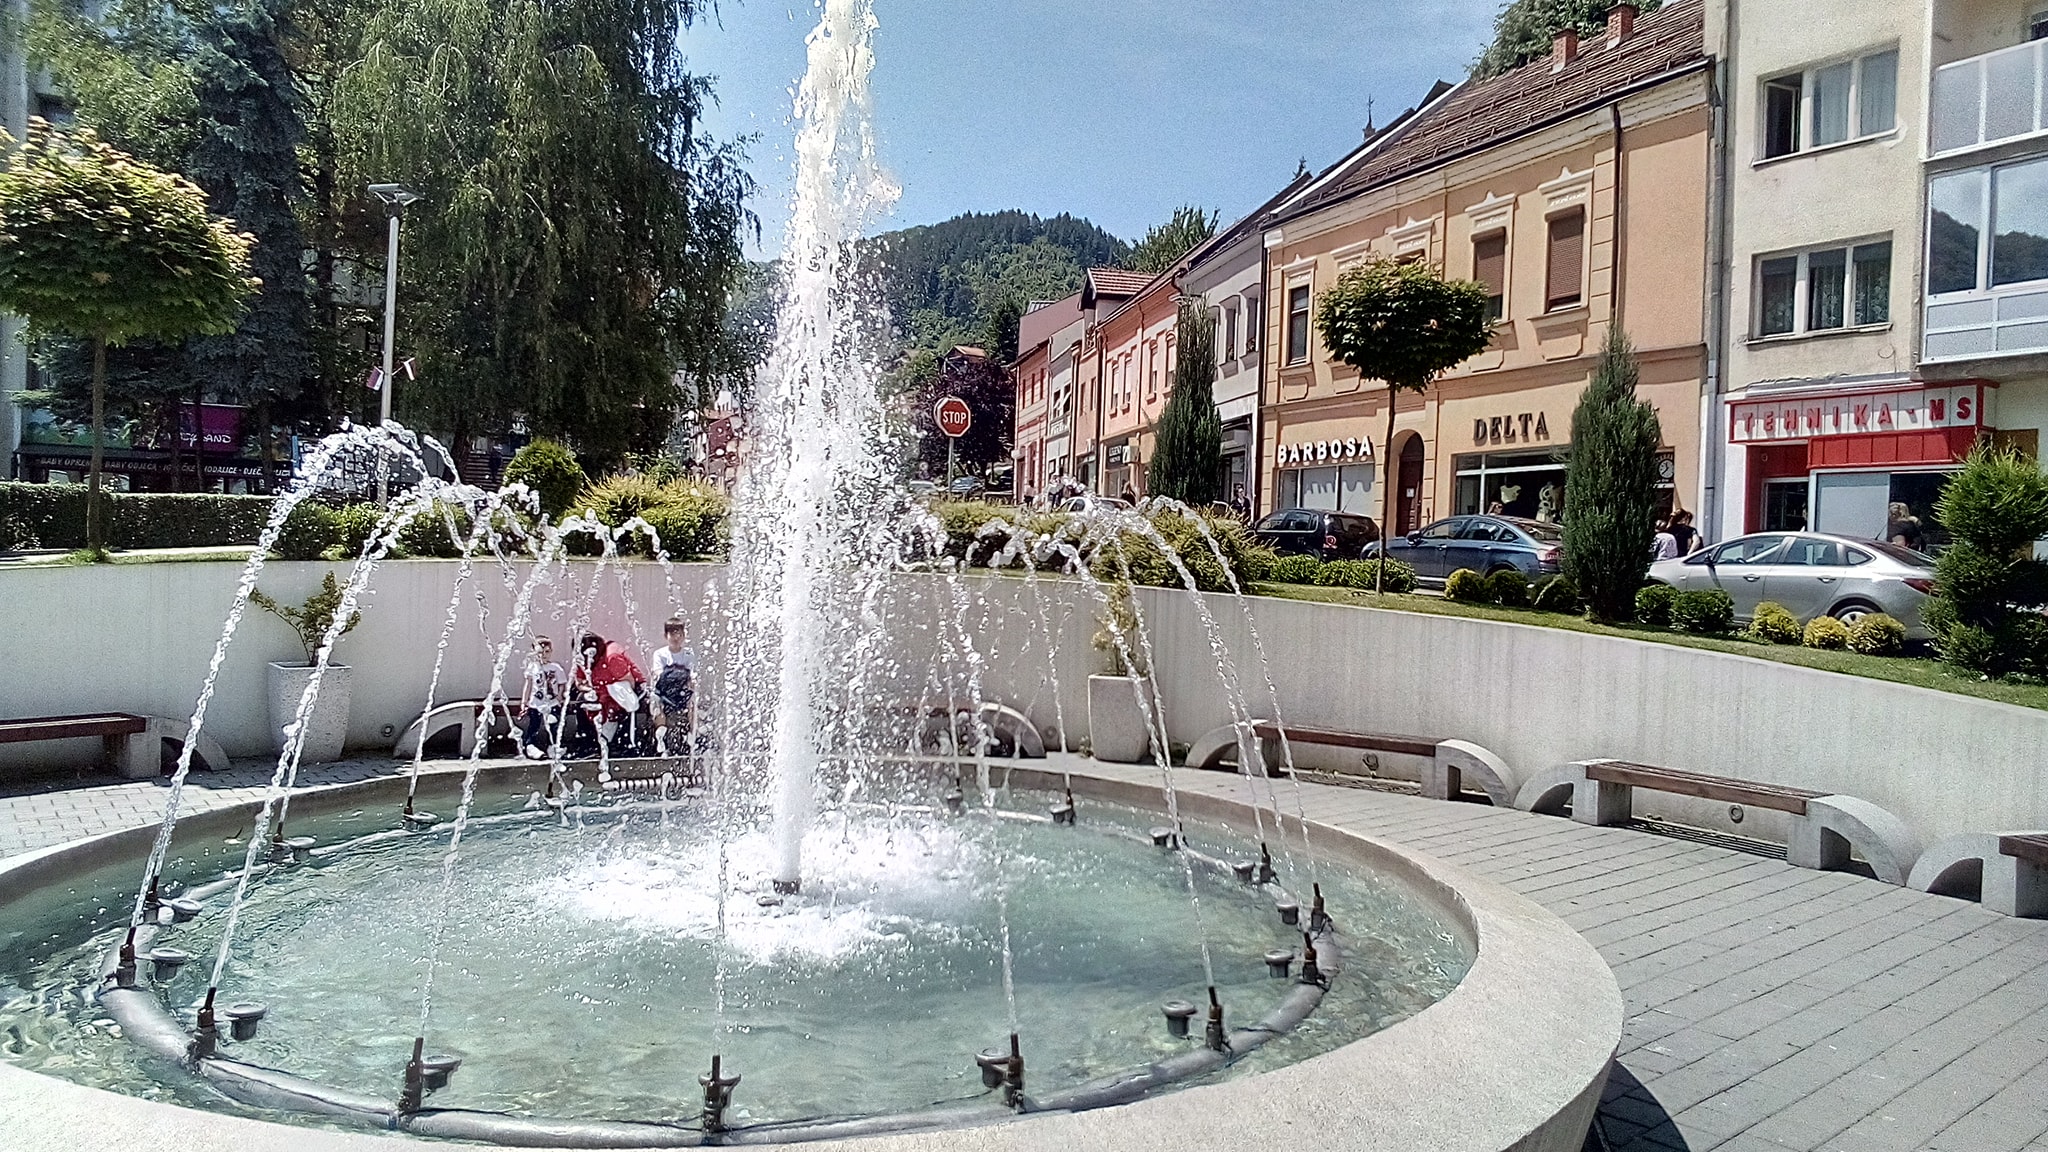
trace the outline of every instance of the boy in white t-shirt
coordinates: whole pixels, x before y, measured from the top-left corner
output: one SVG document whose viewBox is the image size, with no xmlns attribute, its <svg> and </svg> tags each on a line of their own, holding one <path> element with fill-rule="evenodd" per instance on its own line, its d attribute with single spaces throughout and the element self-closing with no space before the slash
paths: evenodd
<svg viewBox="0 0 2048 1152">
<path fill-rule="evenodd" d="M 556 729 L 561 722 L 561 710 L 566 698 L 567 676 L 561 665 L 554 660 L 551 640 L 543 637 L 534 641 L 532 655 L 526 666 L 521 705 L 522 751 L 531 760 L 545 759 Z"/>
<path fill-rule="evenodd" d="M 654 687 L 653 698 L 653 716 L 662 750 L 666 754 L 680 754 L 688 734 L 694 727 L 694 652 L 685 646 L 687 634 L 686 622 L 681 617 L 671 617 L 664 625 L 665 646 L 654 651 L 652 662 Z"/>
</svg>

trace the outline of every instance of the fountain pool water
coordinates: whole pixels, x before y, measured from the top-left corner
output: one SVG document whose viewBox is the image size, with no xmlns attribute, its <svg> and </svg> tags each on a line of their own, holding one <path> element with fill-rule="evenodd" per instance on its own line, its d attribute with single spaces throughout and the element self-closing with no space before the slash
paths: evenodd
<svg viewBox="0 0 2048 1152">
<path fill-rule="evenodd" d="M 682 1115 L 714 1044 L 747 1079 L 727 1120 L 737 1128 L 916 1111 L 987 1098 L 973 1054 L 1007 1030 L 992 892 L 1000 865 L 1014 924 L 1017 1009 L 1026 1022 L 1032 1093 L 1047 1095 L 1198 1048 L 1202 1040 L 1169 1037 L 1160 1003 L 1205 996 L 1180 865 L 1143 835 L 1153 815 L 1088 802 L 1075 828 L 1042 819 L 1044 797 L 1016 793 L 1000 821 L 867 807 L 844 808 L 811 828 L 805 893 L 766 903 L 780 849 L 765 819 L 730 833 L 733 889 L 723 924 L 729 1034 L 716 1036 L 710 996 L 720 951 L 716 820 L 702 797 L 579 804 L 561 813 L 487 787 L 466 835 L 466 886 L 446 912 L 449 943 L 435 991 L 436 1043 L 464 1063 L 433 1107 L 622 1121 Z M 222 1056 L 367 1095 L 388 1095 L 412 1041 L 420 941 L 433 914 L 447 830 L 394 835 L 382 811 L 301 822 L 326 844 L 312 861 L 268 872 L 249 891 L 229 969 L 237 989 L 260 989 L 271 1011 L 252 1040 L 222 1043 Z M 14 1062 L 90 1085 L 219 1108 L 236 1106 L 163 1069 L 123 1040 L 89 992 L 108 948 L 119 941 L 132 864 L 81 877 L 65 892 L 15 910 L 0 961 L 0 1046 Z M 1471 960 L 1465 942 L 1404 886 L 1370 874 L 1325 867 L 1327 895 L 1358 927 L 1346 969 L 1310 1022 L 1238 1068 L 1286 1064 L 1349 1042 L 1423 1009 L 1454 987 Z M 1208 869 L 1198 873 L 1221 994 L 1236 1029 L 1277 1005 L 1292 983 L 1269 978 L 1262 954 L 1300 942 L 1278 919 L 1268 891 Z M 199 918 L 164 930 L 155 942 L 205 956 L 217 942 L 225 907 L 217 898 Z M 239 849 L 215 838 L 184 846 L 169 876 L 204 882 Z M 195 962 L 158 986 L 165 1001 L 187 1025 L 206 987 L 206 964 Z M 1251 841 L 1195 824 L 1189 839 L 1222 854 L 1256 853 Z"/>
</svg>

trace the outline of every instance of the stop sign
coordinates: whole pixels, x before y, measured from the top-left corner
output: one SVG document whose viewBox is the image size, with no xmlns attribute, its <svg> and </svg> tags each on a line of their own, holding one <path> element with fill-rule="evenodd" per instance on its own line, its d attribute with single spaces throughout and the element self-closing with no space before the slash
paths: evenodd
<svg viewBox="0 0 2048 1152">
<path fill-rule="evenodd" d="M 935 420 L 940 431 L 950 438 L 959 438 L 968 432 L 972 424 L 972 412 L 965 401 L 957 397 L 946 397 L 937 402 L 934 411 Z"/>
</svg>

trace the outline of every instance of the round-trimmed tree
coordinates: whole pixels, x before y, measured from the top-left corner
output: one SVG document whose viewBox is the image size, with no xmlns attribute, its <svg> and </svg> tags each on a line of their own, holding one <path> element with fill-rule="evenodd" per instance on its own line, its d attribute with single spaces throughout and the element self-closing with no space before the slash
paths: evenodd
<svg viewBox="0 0 2048 1152">
<path fill-rule="evenodd" d="M 1199 509 L 1219 500 L 1221 481 L 1221 424 L 1214 400 L 1214 321 L 1207 306 L 1198 300 L 1186 300 L 1180 307 L 1172 388 L 1159 420 L 1156 445 L 1147 471 L 1147 494 L 1166 496 Z"/>
<path fill-rule="evenodd" d="M 1382 446 L 1384 469 L 1382 534 L 1391 533 L 1396 461 L 1391 446 L 1395 428 L 1396 399 L 1401 391 L 1425 391 L 1441 374 L 1488 347 L 1494 337 L 1486 289 L 1476 282 L 1446 280 L 1424 262 L 1375 258 L 1346 271 L 1318 302 L 1315 321 L 1328 350 L 1337 360 L 1357 370 L 1362 377 L 1386 382 L 1386 436 Z M 1385 590 L 1383 573 L 1378 590 Z"/>
<path fill-rule="evenodd" d="M 253 239 L 208 212 L 205 193 L 183 177 L 156 169 L 108 145 L 88 129 L 66 134 L 35 118 L 23 143 L 0 173 L 0 307 L 25 317 L 33 335 L 67 336 L 89 342 L 93 350 L 92 445 L 88 501 L 88 547 L 97 552 L 106 548 L 106 519 L 100 498 L 107 347 L 142 339 L 172 344 L 193 335 L 233 332 L 247 298 L 260 284 L 248 274 Z"/>
</svg>

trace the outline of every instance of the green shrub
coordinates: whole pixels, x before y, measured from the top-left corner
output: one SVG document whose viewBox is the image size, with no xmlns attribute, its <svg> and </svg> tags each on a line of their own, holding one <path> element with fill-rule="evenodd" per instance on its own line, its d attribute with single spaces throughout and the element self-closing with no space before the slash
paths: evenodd
<svg viewBox="0 0 2048 1152">
<path fill-rule="evenodd" d="M 1675 588 L 1664 584 L 1650 584 L 1639 590 L 1636 596 L 1635 611 L 1637 620 L 1643 624 L 1660 627 L 1668 627 L 1671 622 L 1672 607 L 1678 593 Z"/>
<path fill-rule="evenodd" d="M 1808 623 L 1804 631 L 1802 641 L 1805 647 L 1824 650 L 1841 650 L 1847 647 L 1850 637 L 1850 629 L 1835 617 L 1823 615 L 1815 618 Z"/>
<path fill-rule="evenodd" d="M 402 526 L 397 534 L 396 547 L 402 555 L 413 557 L 444 558 L 460 558 L 475 524 L 465 507 L 437 500 L 432 506 L 418 514 Z"/>
<path fill-rule="evenodd" d="M 1897 656 L 1903 651 L 1907 631 L 1902 623 L 1888 614 L 1874 613 L 1865 616 L 1849 628 L 1847 643 L 1851 651 L 1867 656 Z"/>
<path fill-rule="evenodd" d="M 1323 564 L 1319 557 L 1313 555 L 1294 553 L 1280 556 L 1272 566 L 1271 577 L 1273 582 L 1293 584 L 1319 584 L 1318 573 Z"/>
<path fill-rule="evenodd" d="M 297 504 L 286 518 L 273 547 L 274 553 L 281 559 L 307 561 L 321 559 L 328 549 L 340 543 L 338 518 L 334 509 L 313 499 L 306 499 Z"/>
<path fill-rule="evenodd" d="M 106 493 L 109 542 L 115 548 L 211 547 L 255 544 L 266 526 L 273 505 L 270 497 L 191 493 Z M 0 482 L 0 549 L 73 549 L 85 545 L 86 491 L 85 486 Z"/>
<path fill-rule="evenodd" d="M 1945 487 L 1937 504 L 1937 514 L 1956 542 L 1936 561 L 1937 596 L 1926 605 L 1924 615 L 1944 661 L 1993 678 L 2014 674 L 2048 676 L 2048 653 L 2032 641 L 2041 606 L 2048 605 L 2048 565 L 2031 558 L 2033 542 L 2048 535 L 2048 478 L 2036 464 L 2009 450 L 1978 447 Z"/>
<path fill-rule="evenodd" d="M 508 464 L 503 479 L 505 484 L 523 483 L 535 491 L 541 502 L 542 512 L 558 521 L 573 506 L 589 482 L 587 476 L 567 447 L 553 440 L 537 439 L 522 447 Z"/>
<path fill-rule="evenodd" d="M 1315 574 L 1314 583 L 1320 586 L 1370 590 L 1374 587 L 1375 571 L 1366 561 L 1341 560 L 1322 563 Z"/>
<path fill-rule="evenodd" d="M 1728 633 L 1733 627 L 1734 609 L 1732 599 L 1725 592 L 1718 590 L 1691 590 L 1678 593 L 1673 603 L 1672 616 L 1674 624 L 1683 631 L 1704 635 L 1718 635 Z"/>
<path fill-rule="evenodd" d="M 1759 604 L 1746 633 L 1750 638 L 1759 642 L 1780 645 L 1801 644 L 1804 633 L 1795 614 L 1780 603 L 1766 601 Z"/>
<path fill-rule="evenodd" d="M 1529 580 L 1519 569 L 1507 568 L 1498 571 L 1487 577 L 1487 590 L 1492 601 L 1505 607 L 1528 607 L 1531 601 L 1531 592 Z"/>
<path fill-rule="evenodd" d="M 1560 575 L 1540 580 L 1534 585 L 1533 606 L 1541 611 L 1570 615 L 1576 615 L 1582 611 L 1583 605 L 1575 585 L 1568 577 Z"/>
<path fill-rule="evenodd" d="M 1418 576 L 1413 567 L 1401 561 L 1376 559 L 1364 561 L 1367 583 L 1366 588 L 1378 589 L 1381 565 L 1385 565 L 1384 589 L 1387 594 L 1405 594 L 1413 592 L 1418 584 Z"/>
<path fill-rule="evenodd" d="M 719 551 L 729 510 L 729 499 L 720 491 L 698 481 L 683 479 L 661 482 L 640 474 L 619 474 L 586 488 L 575 503 L 576 509 L 594 516 L 598 521 L 615 530 L 637 517 L 645 520 L 660 535 L 663 549 L 675 559 Z M 621 553 L 641 556 L 652 555 L 646 534 L 635 532 L 618 542 Z M 586 536 L 572 542 L 572 552 L 593 555 L 602 550 Z"/>
<path fill-rule="evenodd" d="M 353 560 L 362 554 L 381 521 L 383 510 L 374 504 L 360 503 L 343 507 L 335 515 L 335 542 L 327 551 L 327 559 Z"/>
<path fill-rule="evenodd" d="M 1453 602 L 1480 604 L 1492 602 L 1489 586 L 1485 578 L 1472 569 L 1459 569 L 1450 575 L 1445 585 L 1444 596 Z"/>
</svg>

